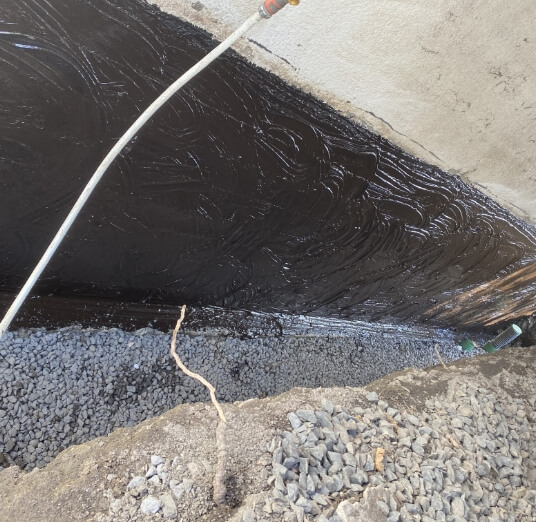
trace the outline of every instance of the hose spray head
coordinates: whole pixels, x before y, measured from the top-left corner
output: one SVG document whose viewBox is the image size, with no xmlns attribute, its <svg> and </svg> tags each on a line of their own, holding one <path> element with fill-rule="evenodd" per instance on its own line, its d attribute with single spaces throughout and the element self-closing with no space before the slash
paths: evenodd
<svg viewBox="0 0 536 522">
<path fill-rule="evenodd" d="M 298 5 L 301 0 L 264 0 L 259 9 L 259 11 L 263 18 L 269 18 L 280 10 L 288 4 L 293 5 Z"/>
</svg>

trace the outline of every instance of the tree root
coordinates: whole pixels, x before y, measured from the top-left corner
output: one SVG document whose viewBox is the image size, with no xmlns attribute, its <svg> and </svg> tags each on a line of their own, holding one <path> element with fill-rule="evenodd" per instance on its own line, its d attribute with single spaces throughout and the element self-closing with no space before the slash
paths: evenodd
<svg viewBox="0 0 536 522">
<path fill-rule="evenodd" d="M 438 348 L 438 344 L 434 344 L 434 349 L 439 360 L 443 367 L 448 370 L 449 369 L 444 362 L 439 352 Z"/>
<path fill-rule="evenodd" d="M 211 399 L 218 413 L 219 421 L 216 429 L 217 463 L 213 483 L 213 499 L 217 506 L 225 505 L 226 491 L 225 481 L 227 453 L 226 440 L 226 435 L 227 421 L 223 411 L 219 403 L 216 398 L 216 391 L 213 385 L 200 375 L 189 370 L 182 362 L 176 351 L 176 338 L 181 325 L 185 317 L 186 305 L 182 305 L 181 314 L 174 329 L 171 342 L 171 353 L 178 367 L 188 376 L 199 381 L 209 390 Z"/>
</svg>

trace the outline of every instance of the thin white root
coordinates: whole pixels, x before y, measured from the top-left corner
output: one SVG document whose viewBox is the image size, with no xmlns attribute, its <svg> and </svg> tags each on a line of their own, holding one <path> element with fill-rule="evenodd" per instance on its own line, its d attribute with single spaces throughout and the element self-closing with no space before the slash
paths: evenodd
<svg viewBox="0 0 536 522">
<path fill-rule="evenodd" d="M 185 316 L 186 305 L 182 305 L 181 314 L 173 333 L 171 344 L 171 354 L 174 358 L 179 368 L 187 375 L 199 381 L 209 390 L 212 402 L 217 410 L 221 421 L 226 422 L 226 419 L 222 409 L 216 398 L 214 386 L 200 375 L 189 370 L 182 362 L 176 351 L 176 337 Z"/>
<path fill-rule="evenodd" d="M 226 433 L 227 423 L 220 419 L 216 431 L 217 455 L 217 464 L 213 482 L 213 499 L 217 506 L 225 505 L 226 493 L 225 479 L 227 454 L 226 441 Z"/>
<path fill-rule="evenodd" d="M 179 368 L 188 376 L 199 381 L 209 390 L 212 401 L 219 415 L 219 421 L 216 430 L 217 460 L 217 464 L 213 484 L 214 491 L 213 494 L 213 499 L 216 504 L 221 506 L 225 504 L 226 492 L 225 479 L 227 454 L 226 441 L 226 435 L 227 421 L 222 409 L 216 398 L 214 386 L 200 375 L 189 370 L 182 362 L 176 351 L 176 338 L 181 325 L 185 317 L 186 305 L 182 305 L 181 314 L 174 329 L 171 342 L 171 354 L 175 360 Z"/>
<path fill-rule="evenodd" d="M 439 352 L 438 348 L 438 344 L 434 344 L 434 349 L 438 358 L 440 362 L 446 370 L 448 368 L 445 364 Z"/>
</svg>

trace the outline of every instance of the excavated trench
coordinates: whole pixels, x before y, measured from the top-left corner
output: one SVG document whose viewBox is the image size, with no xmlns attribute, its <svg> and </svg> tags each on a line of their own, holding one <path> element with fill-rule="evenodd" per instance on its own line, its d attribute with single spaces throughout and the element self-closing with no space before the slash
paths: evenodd
<svg viewBox="0 0 536 522">
<path fill-rule="evenodd" d="M 178 304 L 194 306 L 190 327 L 220 327 L 200 344 L 188 339 L 188 350 L 200 349 L 199 368 L 221 368 L 214 380 L 233 377 L 237 384 L 226 400 L 280 392 L 296 383 L 315 386 L 360 385 L 403 366 L 431 364 L 436 341 L 446 359 L 457 357 L 454 347 L 462 331 L 497 325 L 534 312 L 536 231 L 456 177 L 424 163 L 318 101 L 230 52 L 186 87 L 142 131 L 107 174 L 37 286 L 16 327 L 69 327 L 53 333 L 22 330 L 1 341 L 2 403 L 2 466 L 16 463 L 28 468 L 48 462 L 61 448 L 161 412 L 164 389 L 167 405 L 206 398 L 191 386 L 178 398 L 173 395 L 177 383 L 165 354 L 169 338 L 152 331 L 150 344 L 137 343 L 136 334 L 79 330 L 68 325 L 140 327 L 151 325 L 167 332 L 178 314 Z M 65 0 L 3 1 L 0 7 L 0 60 L 2 64 L 2 117 L 0 139 L 0 301 L 3 311 L 28 275 L 98 163 L 140 111 L 168 85 L 215 45 L 209 35 L 140 1 Z M 246 373 L 257 352 L 277 354 L 273 360 L 262 359 L 268 380 L 257 386 Z M 45 384 L 50 396 L 75 397 L 45 406 L 52 413 L 39 416 L 37 388 Z M 314 317 L 308 337 L 279 323 L 297 315 Z M 101 402 L 112 405 L 95 432 L 91 431 L 92 417 Z M 134 410 L 133 380 L 145 387 L 144 410 Z M 350 361 L 350 371 L 339 378 L 335 368 Z M 82 418 L 83 396 L 94 397 Z M 106 388 L 118 379 L 123 383 L 106 396 Z M 80 381 L 93 391 L 77 396 Z M 109 338 L 99 344 L 88 339 L 101 334 Z M 164 369 L 162 379 L 152 379 L 156 367 Z M 56 380 L 68 372 L 68 387 Z M 226 364 L 214 365 L 214 352 Z M 147 376 L 134 375 L 143 367 Z M 321 379 L 323 364 L 330 366 Z"/>
</svg>

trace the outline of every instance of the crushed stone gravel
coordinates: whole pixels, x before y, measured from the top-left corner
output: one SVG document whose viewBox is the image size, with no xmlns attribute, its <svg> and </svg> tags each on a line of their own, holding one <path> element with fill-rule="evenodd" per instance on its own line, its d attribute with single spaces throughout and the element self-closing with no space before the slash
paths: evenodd
<svg viewBox="0 0 536 522">
<path fill-rule="evenodd" d="M 422 411 L 416 412 L 393 408 L 374 393 L 365 394 L 365 407 L 345 407 L 323 398 L 320 409 L 308 407 L 288 413 L 288 429 L 274 437 L 268 447 L 266 491 L 236 520 L 241 522 L 270 521 L 301 522 L 389 522 L 430 521 L 530 522 L 536 519 L 536 462 L 534 417 L 536 397 L 514 398 L 501 391 L 466 382 L 452 382 L 446 394 L 427 400 Z M 134 476 L 125 491 L 111 503 L 108 516 L 100 517 L 101 521 L 138 520 L 138 512 L 147 513 L 147 505 L 160 506 L 154 513 L 165 518 L 190 520 L 188 513 L 196 493 L 192 486 L 199 471 L 194 463 L 185 464 L 178 457 L 162 461 L 154 481 Z M 161 457 L 151 456 L 151 463 Z"/>
<path fill-rule="evenodd" d="M 119 427 L 133 426 L 148 418 L 157 416 L 181 403 L 208 401 L 208 393 L 202 385 L 179 372 L 169 354 L 170 335 L 147 328 L 132 332 L 115 329 L 87 329 L 69 327 L 56 330 L 25 329 L 7 333 L 0 341 L 0 470 L 14 464 L 26 470 L 44 466 L 65 448 L 105 435 Z M 188 367 L 204 376 L 217 388 L 219 400 L 228 402 L 279 394 L 294 387 L 362 386 L 384 375 L 409 367 L 425 367 L 438 362 L 432 346 L 436 342 L 445 362 L 468 355 L 457 350 L 452 334 L 423 338 L 422 332 L 415 333 L 409 328 L 376 325 L 369 329 L 356 329 L 352 334 L 336 335 L 288 335 L 240 339 L 225 332 L 216 334 L 178 334 L 178 351 Z"/>
</svg>

